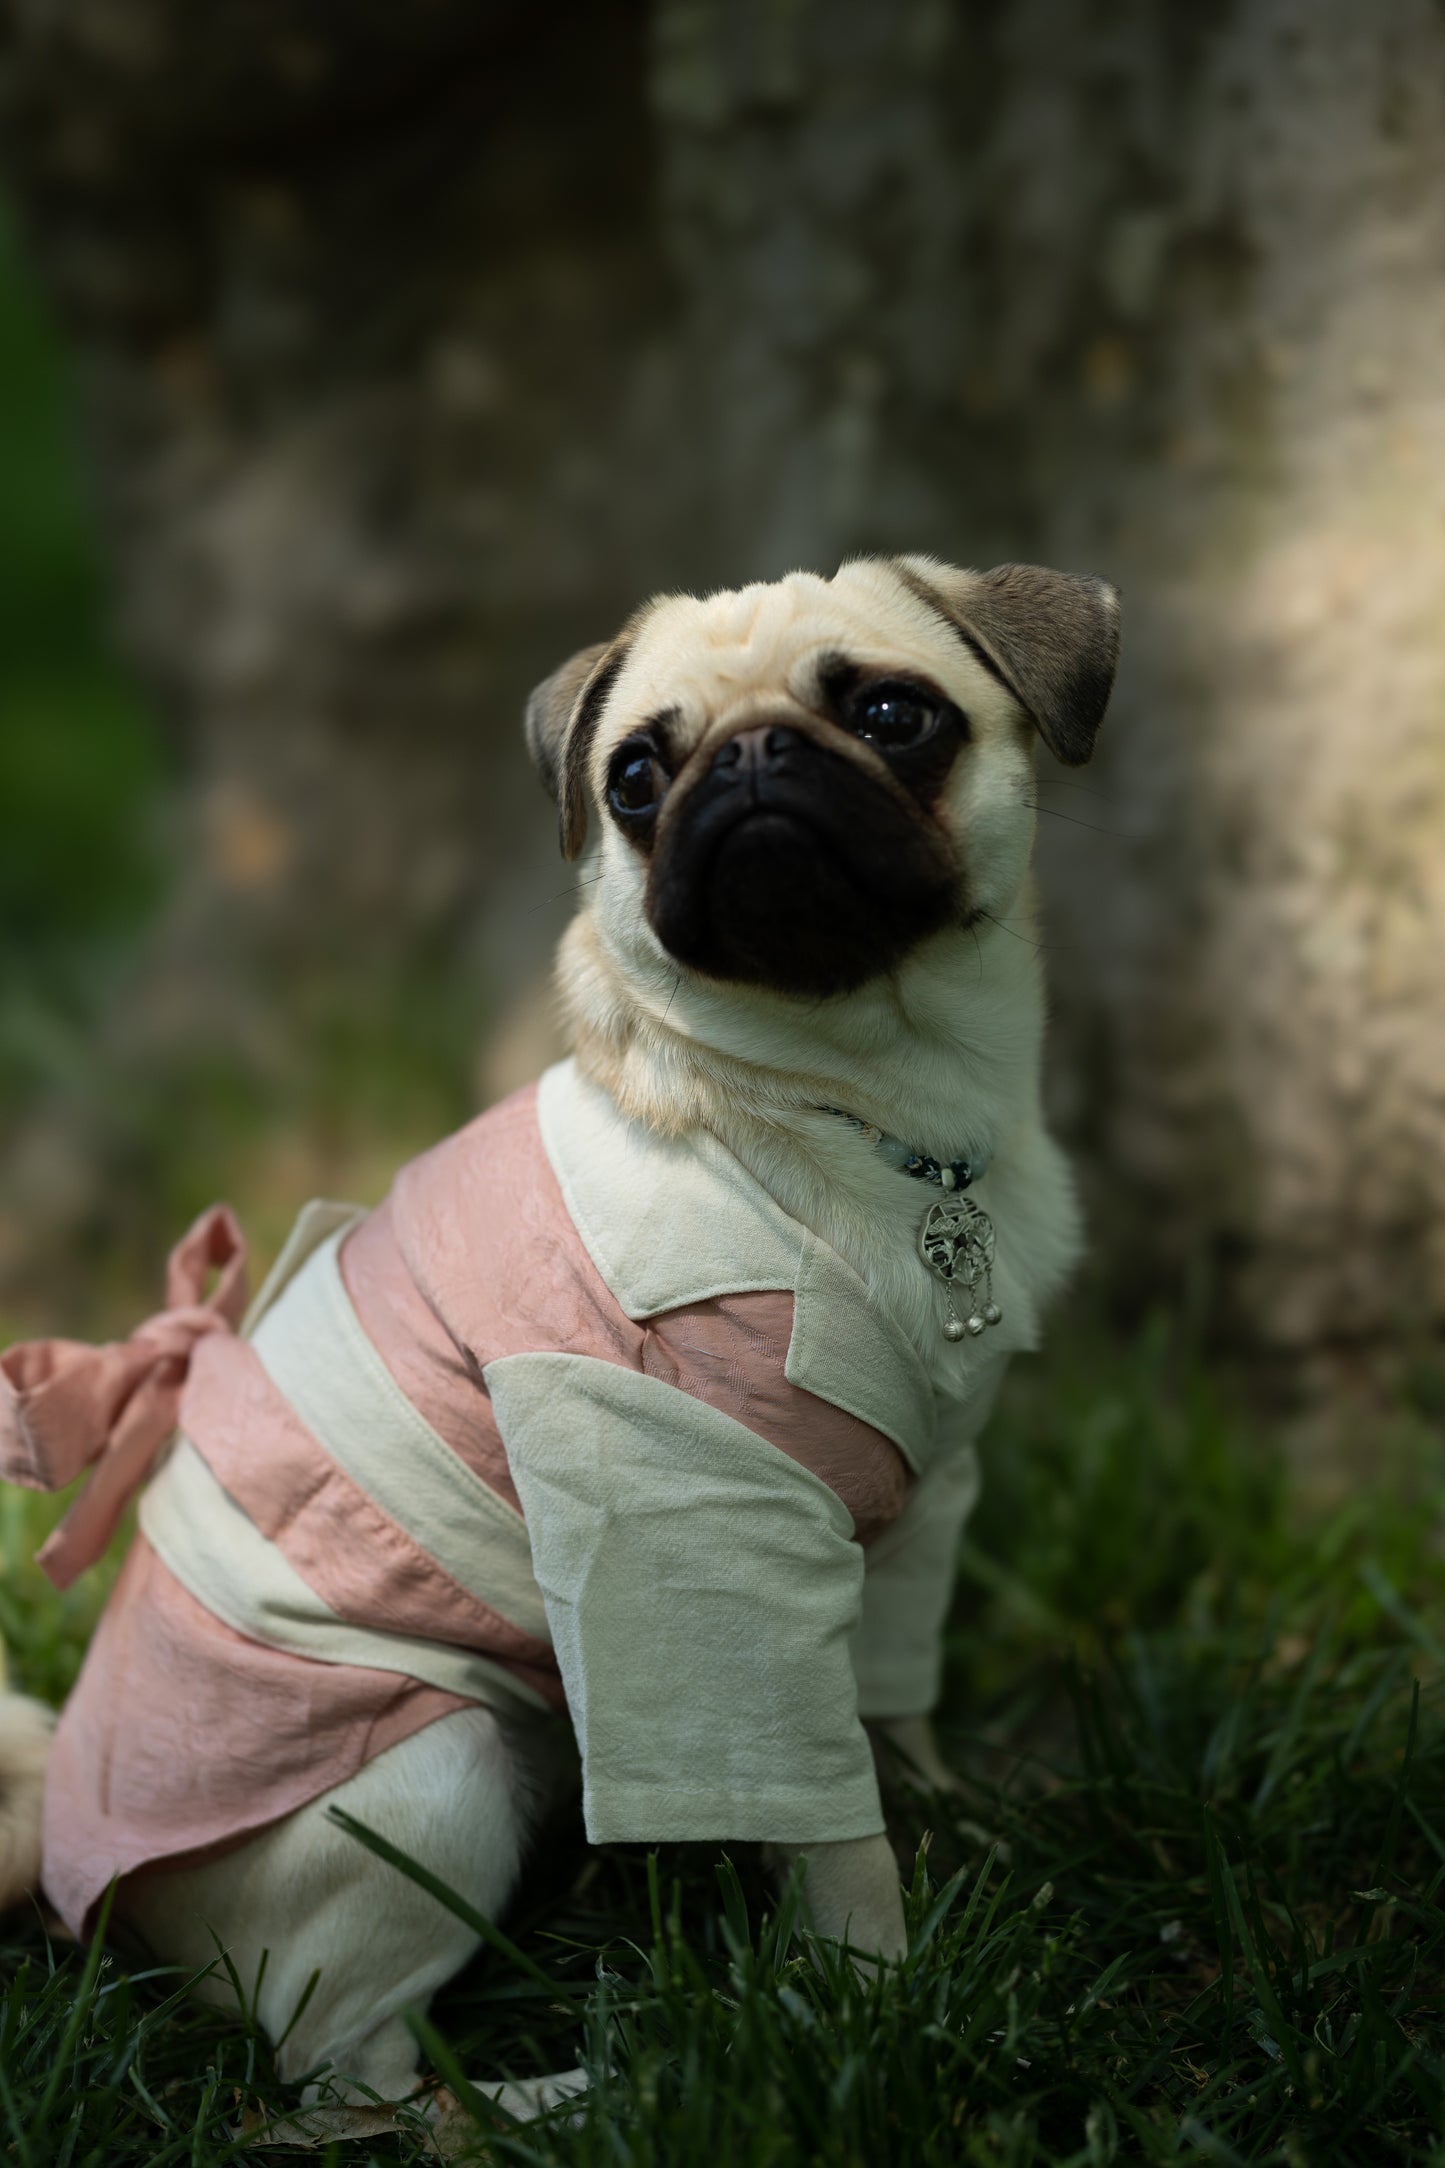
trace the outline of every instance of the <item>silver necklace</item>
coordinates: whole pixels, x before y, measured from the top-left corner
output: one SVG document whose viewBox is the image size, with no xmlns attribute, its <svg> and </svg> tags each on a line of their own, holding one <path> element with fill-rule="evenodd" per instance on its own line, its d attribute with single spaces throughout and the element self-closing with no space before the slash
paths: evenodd
<svg viewBox="0 0 1445 2168">
<path fill-rule="evenodd" d="M 938 1188 L 943 1194 L 928 1206 L 919 1228 L 916 1248 L 923 1264 L 943 1285 L 947 1313 L 942 1332 L 951 1342 L 978 1335 L 1001 1321 L 1002 1313 L 994 1299 L 992 1280 L 996 1236 L 989 1214 L 964 1192 L 987 1172 L 992 1153 L 983 1147 L 958 1160 L 942 1161 L 914 1150 L 873 1123 L 833 1106 L 819 1109 L 843 1120 L 860 1133 L 884 1159 L 910 1177 Z M 967 1294 L 967 1316 L 959 1317 L 954 1291 L 961 1287 Z"/>
</svg>

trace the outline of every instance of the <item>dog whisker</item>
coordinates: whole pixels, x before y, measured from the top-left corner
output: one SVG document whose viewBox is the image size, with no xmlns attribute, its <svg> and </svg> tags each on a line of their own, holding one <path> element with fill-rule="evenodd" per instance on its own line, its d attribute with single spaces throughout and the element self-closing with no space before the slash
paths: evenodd
<svg viewBox="0 0 1445 2168">
<path fill-rule="evenodd" d="M 583 889 L 598 883 L 605 877 L 599 873 L 571 885 L 544 898 L 529 908 L 529 915 L 564 897 L 581 893 Z"/>
<path fill-rule="evenodd" d="M 986 920 L 1014 938 L 1037 950 L 1042 944 L 1031 941 L 1026 935 L 986 911 L 978 910 L 975 916 Z"/>
<path fill-rule="evenodd" d="M 1033 941 L 1027 935 L 985 911 L 979 911 L 976 915 L 987 920 L 1012 937 L 1022 941 L 1036 952 L 1047 952 L 1052 953 L 1065 952 L 1078 945 Z"/>
<path fill-rule="evenodd" d="M 1079 818 L 1062 812 L 1058 809 L 1045 806 L 1034 800 L 1025 800 L 1024 804 L 1032 810 L 1087 828 L 1094 832 L 1112 836 L 1118 838 L 1120 832 Z"/>
</svg>

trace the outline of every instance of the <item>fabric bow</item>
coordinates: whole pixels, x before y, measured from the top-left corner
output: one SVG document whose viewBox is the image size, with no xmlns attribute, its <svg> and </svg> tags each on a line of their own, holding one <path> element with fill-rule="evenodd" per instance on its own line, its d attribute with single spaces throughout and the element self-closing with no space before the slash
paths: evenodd
<svg viewBox="0 0 1445 2168">
<path fill-rule="evenodd" d="M 95 1472 L 38 1554 L 38 1562 L 56 1587 L 64 1589 L 102 1554 L 132 1497 L 176 1427 L 182 1390 L 195 1346 L 207 1333 L 237 1330 L 247 1301 L 245 1239 L 230 1208 L 216 1204 L 200 1216 L 168 1256 L 165 1308 L 140 1326 L 128 1341 L 96 1347 L 64 1339 L 20 1343 L 0 1358 L 0 1476 L 31 1489 L 57 1491 L 93 1463 Z M 211 1295 L 204 1294 L 212 1270 L 220 1274 Z"/>
</svg>

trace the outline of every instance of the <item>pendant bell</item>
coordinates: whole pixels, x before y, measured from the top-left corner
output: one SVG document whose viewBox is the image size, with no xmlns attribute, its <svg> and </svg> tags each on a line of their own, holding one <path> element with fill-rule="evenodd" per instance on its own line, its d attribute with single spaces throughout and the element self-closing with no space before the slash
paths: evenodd
<svg viewBox="0 0 1445 2168">
<path fill-rule="evenodd" d="M 949 1342 L 958 1342 L 967 1335 L 976 1337 L 1001 1320 L 1001 1311 L 993 1298 L 992 1276 L 995 1242 L 993 1223 L 977 1202 L 946 1186 L 943 1197 L 928 1209 L 918 1233 L 918 1251 L 923 1264 L 944 1285 L 948 1314 L 942 1330 Z M 953 1287 L 963 1286 L 971 1304 L 967 1320 L 960 1320 L 953 1307 Z"/>
</svg>

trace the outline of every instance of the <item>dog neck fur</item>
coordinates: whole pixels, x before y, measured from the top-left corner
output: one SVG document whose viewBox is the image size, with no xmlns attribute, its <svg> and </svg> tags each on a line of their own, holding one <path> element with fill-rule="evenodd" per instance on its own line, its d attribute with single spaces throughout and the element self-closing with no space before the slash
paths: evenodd
<svg viewBox="0 0 1445 2168">
<path fill-rule="evenodd" d="M 841 1106 L 941 1159 L 984 1148 L 992 1152 L 987 1201 L 1015 1272 L 1039 1303 L 1061 1282 L 1078 1251 L 1078 1225 L 1069 1176 L 1043 1125 L 1038 1085 L 1045 1004 L 1034 941 L 1032 884 L 1026 881 L 997 919 L 945 930 L 922 944 L 900 969 L 850 995 L 811 1004 L 689 977 L 659 948 L 640 913 L 609 912 L 600 901 L 573 921 L 559 955 L 559 986 L 579 1066 L 609 1091 L 626 1115 L 665 1135 L 703 1126 L 718 1136 L 786 1210 L 844 1256 L 901 1324 L 945 1393 L 959 1378 L 957 1352 L 942 1339 L 943 1297 L 916 1255 L 917 1229 L 930 1193 L 872 1152 L 855 1132 L 818 1109 Z M 616 890 L 604 879 L 592 891 L 599 900 Z"/>
</svg>

